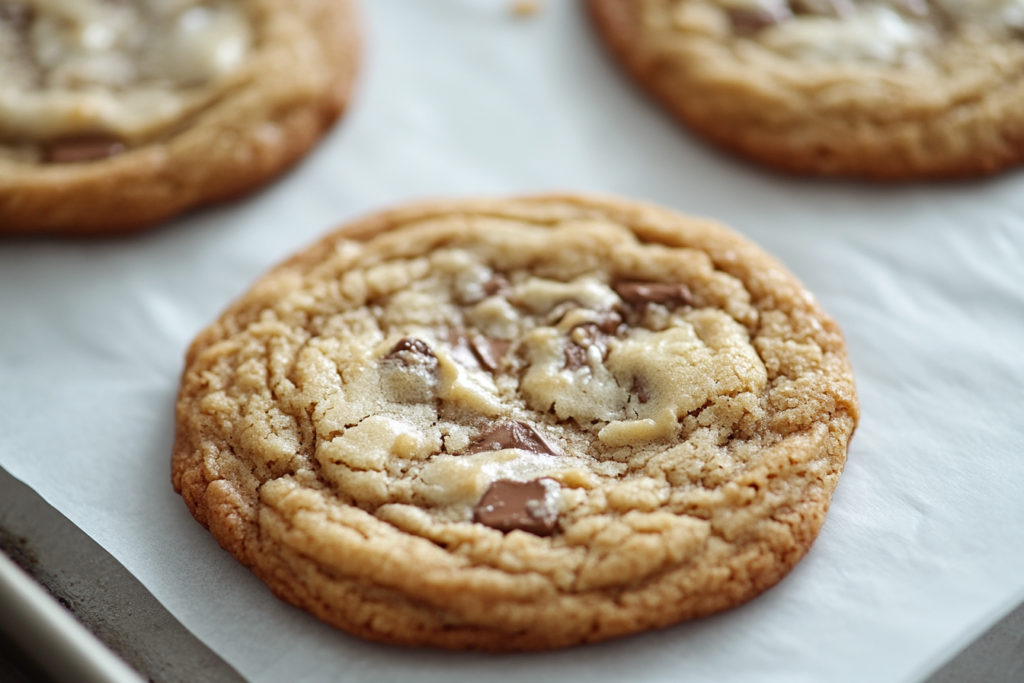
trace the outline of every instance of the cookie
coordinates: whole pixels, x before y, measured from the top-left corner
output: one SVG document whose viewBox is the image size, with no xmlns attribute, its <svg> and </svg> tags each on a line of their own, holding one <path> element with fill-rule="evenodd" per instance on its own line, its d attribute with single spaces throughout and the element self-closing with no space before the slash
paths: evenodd
<svg viewBox="0 0 1024 683">
<path fill-rule="evenodd" d="M 83 0 L 79 2 L 0 1 L 0 181 L 0 234 L 58 233 L 80 235 L 132 232 L 196 206 L 236 198 L 262 185 L 295 163 L 327 130 L 344 109 L 354 77 L 357 54 L 356 22 L 349 0 Z"/>
<path fill-rule="evenodd" d="M 608 44 L 636 79 L 693 130 L 729 150 L 782 171 L 890 180 L 981 175 L 1004 169 L 1024 158 L 1024 12 L 1012 0 L 691 0 L 588 0 L 589 9 Z"/>
<path fill-rule="evenodd" d="M 749 600 L 779 581 L 810 547 L 824 519 L 860 410 L 841 332 L 802 285 L 773 258 L 725 227 L 632 201 L 578 196 L 549 196 L 507 200 L 430 202 L 387 211 L 344 227 L 270 272 L 196 339 L 189 350 L 178 401 L 171 476 L 194 517 L 280 597 L 353 634 L 392 643 L 499 651 L 553 648 L 612 638 L 723 610 Z"/>
</svg>

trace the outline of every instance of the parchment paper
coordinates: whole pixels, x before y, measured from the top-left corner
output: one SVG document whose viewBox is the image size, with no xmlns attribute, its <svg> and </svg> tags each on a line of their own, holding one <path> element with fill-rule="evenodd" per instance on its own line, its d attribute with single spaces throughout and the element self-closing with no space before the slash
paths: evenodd
<svg viewBox="0 0 1024 683">
<path fill-rule="evenodd" d="M 354 106 L 341 124 L 300 168 L 259 194 L 230 206 L 191 215 L 134 239 L 98 241 L 0 241 L 0 465 L 29 484 L 118 558 L 189 628 L 252 681 L 716 681 L 918 681 L 1024 597 L 1024 353 L 1024 175 L 1019 171 L 975 183 L 886 186 L 780 177 L 721 154 L 687 134 L 628 82 L 597 43 L 577 1 L 548 0 L 535 18 L 514 19 L 505 0 L 363 0 L 366 58 Z M 821 536 L 805 560 L 780 585 L 744 607 L 697 622 L 610 643 L 546 654 L 493 657 L 364 644 L 277 600 L 193 521 L 169 484 L 168 459 L 173 433 L 173 403 L 185 348 L 193 335 L 270 266 L 338 222 L 408 198 L 514 193 L 552 189 L 599 191 L 643 198 L 725 221 L 775 253 L 801 277 L 846 330 L 863 406 L 863 418 Z"/>
</svg>

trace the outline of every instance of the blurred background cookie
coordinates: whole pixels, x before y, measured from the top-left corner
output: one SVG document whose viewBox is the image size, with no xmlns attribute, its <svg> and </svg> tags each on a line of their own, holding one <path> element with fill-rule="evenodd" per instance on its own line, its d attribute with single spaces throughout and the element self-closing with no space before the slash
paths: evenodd
<svg viewBox="0 0 1024 683">
<path fill-rule="evenodd" d="M 0 2 L 0 233 L 111 234 L 139 229 L 195 206 L 235 198 L 258 187 L 298 161 L 343 111 L 353 81 L 357 58 L 357 30 L 350 0 L 29 0 Z"/>
<path fill-rule="evenodd" d="M 770 166 L 790 172 L 845 175 L 881 179 L 970 176 L 994 172 L 1021 161 L 1024 151 L 1024 9 L 1018 2 L 1001 0 L 587 0 L 595 21 L 612 49 L 637 79 L 688 125 L 717 144 Z"/>
</svg>

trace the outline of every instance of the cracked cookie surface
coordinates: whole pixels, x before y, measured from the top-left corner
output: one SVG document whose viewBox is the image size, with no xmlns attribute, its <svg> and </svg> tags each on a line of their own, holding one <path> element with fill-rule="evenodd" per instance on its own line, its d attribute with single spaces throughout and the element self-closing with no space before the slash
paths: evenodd
<svg viewBox="0 0 1024 683">
<path fill-rule="evenodd" d="M 737 153 L 784 171 L 898 180 L 929 177 L 960 177 L 991 173 L 1019 163 L 1024 156 L 1024 9 L 1020 0 L 587 0 L 596 23 L 614 52 L 639 82 L 667 105 L 678 118 L 705 137 Z"/>
<path fill-rule="evenodd" d="M 358 42 L 351 0 L 80 0 L 67 3 L 38 0 L 0 0 L 0 183 L 0 234 L 58 233 L 84 235 L 111 234 L 137 230 L 196 206 L 233 199 L 254 189 L 290 167 L 323 135 L 345 107 L 354 77 Z"/>
<path fill-rule="evenodd" d="M 551 197 L 421 204 L 378 214 L 337 231 L 268 274 L 192 343 L 178 401 L 172 480 L 193 513 L 231 553 L 264 580 L 277 595 L 354 634 L 390 642 L 492 650 L 542 649 L 602 640 L 722 610 L 748 600 L 780 580 L 810 546 L 825 516 L 859 411 L 841 332 L 800 284 L 771 257 L 726 228 L 648 205 L 594 197 Z"/>
</svg>

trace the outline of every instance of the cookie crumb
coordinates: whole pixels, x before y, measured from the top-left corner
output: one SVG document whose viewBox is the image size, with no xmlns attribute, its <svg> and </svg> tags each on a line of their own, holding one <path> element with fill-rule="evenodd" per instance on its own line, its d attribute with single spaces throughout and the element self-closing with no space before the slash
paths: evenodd
<svg viewBox="0 0 1024 683">
<path fill-rule="evenodd" d="M 515 17 L 522 18 L 528 18 L 539 14 L 542 9 L 542 3 L 537 0 L 514 0 L 510 5 L 510 11 Z"/>
</svg>

